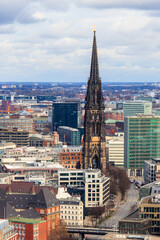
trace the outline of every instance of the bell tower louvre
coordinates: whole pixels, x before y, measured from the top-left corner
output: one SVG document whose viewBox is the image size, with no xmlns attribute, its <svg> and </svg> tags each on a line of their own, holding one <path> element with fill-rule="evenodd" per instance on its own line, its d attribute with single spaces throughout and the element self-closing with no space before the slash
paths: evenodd
<svg viewBox="0 0 160 240">
<path fill-rule="evenodd" d="M 102 172 L 106 172 L 106 158 L 105 135 L 105 129 L 104 106 L 104 101 L 102 91 L 101 80 L 99 76 L 98 56 L 97 52 L 96 35 L 96 31 L 94 30 L 92 53 L 90 73 L 90 78 L 89 76 L 86 98 L 85 109 L 84 128 L 83 151 L 83 168 L 86 169 L 90 168 L 95 169 L 97 168 L 102 170 Z"/>
</svg>

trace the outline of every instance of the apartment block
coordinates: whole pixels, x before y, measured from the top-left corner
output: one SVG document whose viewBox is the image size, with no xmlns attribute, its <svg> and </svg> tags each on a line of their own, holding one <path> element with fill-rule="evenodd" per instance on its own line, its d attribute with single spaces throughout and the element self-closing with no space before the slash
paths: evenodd
<svg viewBox="0 0 160 240">
<path fill-rule="evenodd" d="M 64 221 L 66 225 L 69 226 L 83 226 L 83 203 L 82 201 L 77 199 L 78 198 L 70 197 L 72 198 L 59 199 L 60 201 L 61 219 L 63 223 Z"/>
</svg>

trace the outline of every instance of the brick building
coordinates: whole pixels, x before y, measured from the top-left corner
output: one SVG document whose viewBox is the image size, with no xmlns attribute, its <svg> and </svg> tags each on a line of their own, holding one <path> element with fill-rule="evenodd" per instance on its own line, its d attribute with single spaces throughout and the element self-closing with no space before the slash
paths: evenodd
<svg viewBox="0 0 160 240">
<path fill-rule="evenodd" d="M 69 169 L 77 169 L 81 168 L 82 160 L 82 148 L 81 146 L 79 147 L 70 147 L 62 150 L 61 154 L 60 152 L 61 165 L 66 168 Z"/>
<path fill-rule="evenodd" d="M 18 240 L 20 239 L 23 240 L 47 240 L 47 234 L 46 221 L 42 220 L 33 219 L 25 218 L 12 218 L 8 220 L 14 227 L 15 231 L 18 235 Z"/>
</svg>

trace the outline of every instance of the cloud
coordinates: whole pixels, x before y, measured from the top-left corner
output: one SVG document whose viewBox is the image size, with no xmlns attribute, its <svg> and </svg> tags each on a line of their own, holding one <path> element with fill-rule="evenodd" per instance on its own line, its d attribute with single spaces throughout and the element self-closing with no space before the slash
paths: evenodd
<svg viewBox="0 0 160 240">
<path fill-rule="evenodd" d="M 13 1 L 8 0 L 2 1 L 4 0 L 0 0 L 0 24 L 6 24 L 14 22 L 18 14 L 20 14 L 20 13 L 30 2 L 30 0 L 11 0 Z"/>
<path fill-rule="evenodd" d="M 153 9 L 155 10 L 160 9 L 160 1 L 158 0 L 98 0 L 100 1 L 94 0 L 77 0 L 77 5 L 83 7 L 100 8 L 100 9 L 109 8 L 121 8 L 134 9 L 138 9 L 149 10 Z"/>
<path fill-rule="evenodd" d="M 35 2 L 31 3 L 21 11 L 19 15 L 16 17 L 16 21 L 18 21 L 18 22 L 26 24 L 33 23 L 46 20 L 46 17 L 44 12 L 43 9 L 39 3 Z"/>
</svg>

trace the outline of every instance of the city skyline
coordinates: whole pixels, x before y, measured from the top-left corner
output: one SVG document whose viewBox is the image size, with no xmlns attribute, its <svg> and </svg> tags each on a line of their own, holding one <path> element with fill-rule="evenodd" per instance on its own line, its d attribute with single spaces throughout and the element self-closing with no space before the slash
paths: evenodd
<svg viewBox="0 0 160 240">
<path fill-rule="evenodd" d="M 159 28 L 160 30 L 159 18 L 160 4 L 158 0 L 139 1 L 115 0 L 117 1 L 106 0 L 102 0 L 98 2 L 93 0 L 80 0 L 74 1 L 70 0 L 62 1 L 22 0 L 5 1 L 0 0 L 0 51 L 1 55 L 0 66 L 0 82 L 86 82 L 89 74 L 91 47 L 94 25 L 96 25 L 97 37 L 99 53 L 100 73 L 103 82 L 159 82 L 160 67 Z"/>
</svg>

